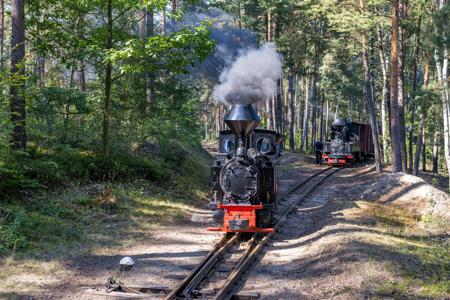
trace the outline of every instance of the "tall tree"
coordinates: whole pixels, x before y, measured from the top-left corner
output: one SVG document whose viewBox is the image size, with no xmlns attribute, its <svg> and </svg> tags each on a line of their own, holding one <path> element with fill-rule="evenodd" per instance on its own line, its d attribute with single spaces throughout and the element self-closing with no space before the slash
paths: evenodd
<svg viewBox="0 0 450 300">
<path fill-rule="evenodd" d="M 105 73 L 104 97 L 103 120 L 103 134 L 102 138 L 103 148 L 103 153 L 105 157 L 110 157 L 110 112 L 111 100 L 112 78 L 112 63 L 109 59 L 106 64 Z M 107 19 L 106 30 L 107 31 L 105 48 L 107 52 L 113 49 L 113 23 L 112 0 L 108 0 L 106 4 L 106 15 Z"/>
<path fill-rule="evenodd" d="M 405 0 L 399 0 L 399 24 L 398 47 L 398 109 L 399 131 L 399 147 L 401 152 L 402 170 L 406 171 L 408 166 L 408 160 L 406 148 L 406 137 L 405 114 L 406 99 L 405 86 L 406 49 L 406 45 L 407 37 L 406 29 L 404 24 L 408 15 L 408 2 Z"/>
<path fill-rule="evenodd" d="M 25 99 L 24 91 L 25 89 L 25 84 L 23 77 L 25 74 L 24 62 L 25 52 L 25 0 L 12 0 L 11 27 L 11 73 L 13 77 L 13 83 L 10 87 L 11 105 L 11 119 L 13 127 L 12 138 L 12 144 L 13 148 L 22 150 L 26 148 L 26 128 Z"/>
<path fill-rule="evenodd" d="M 392 32 L 391 37 L 391 91 L 390 96 L 391 118 L 391 150 L 392 172 L 402 172 L 402 157 L 401 153 L 400 130 L 404 130 L 400 127 L 399 114 L 398 91 L 399 83 L 398 79 L 399 73 L 399 55 L 398 51 L 399 35 L 399 0 L 393 0 L 392 4 L 391 21 Z"/>
<path fill-rule="evenodd" d="M 419 127 L 418 134 L 416 142 L 416 151 L 414 164 L 413 169 L 413 175 L 418 176 L 419 174 L 419 167 L 420 163 L 421 151 L 425 152 L 425 149 L 422 149 L 423 145 L 425 125 L 425 121 L 427 106 L 427 102 L 421 98 L 422 102 L 419 107 Z M 424 65 L 424 88 L 426 89 L 428 88 L 430 72 L 430 58 L 429 51 L 427 51 L 426 58 Z M 412 161 L 412 156 L 411 159 Z"/>
<path fill-rule="evenodd" d="M 419 58 L 420 38 L 421 24 L 421 17 L 420 15 L 418 22 L 417 30 L 415 34 L 414 58 L 413 61 L 413 85 L 412 89 L 413 93 L 412 93 L 414 98 L 416 96 L 418 83 L 417 82 L 418 78 L 417 74 L 418 70 Z M 414 160 L 413 153 L 414 126 L 414 119 L 416 107 L 417 106 L 413 98 L 411 101 L 410 119 L 409 138 L 409 145 L 408 149 L 409 163 L 408 170 L 410 173 L 413 172 L 413 164 Z M 424 111 L 421 111 L 419 122 L 419 135 L 424 129 L 425 115 L 423 115 Z"/>
<path fill-rule="evenodd" d="M 439 170 L 439 154 L 440 146 L 439 148 L 440 142 L 440 128 L 436 128 L 435 130 L 433 146 L 433 155 L 432 172 L 436 174 L 438 174 Z"/>
<path fill-rule="evenodd" d="M 382 86 L 381 109 L 381 120 L 382 138 L 383 160 L 384 164 L 388 162 L 388 129 L 389 129 L 387 108 L 388 98 L 388 59 L 385 54 L 384 35 L 382 30 L 382 26 L 378 26 L 377 34 L 379 49 L 379 53 L 380 65 L 382 72 Z"/>
<path fill-rule="evenodd" d="M 448 85 L 448 65 L 450 41 L 448 39 L 449 35 L 448 20 L 450 16 L 448 9 L 448 0 L 436 0 L 437 11 L 436 11 L 434 20 L 435 28 L 435 32 L 436 46 L 434 50 L 434 55 L 439 86 L 440 88 L 440 96 L 442 105 L 443 123 L 444 150 L 447 167 L 447 170 L 450 170 L 450 109 Z M 449 185 L 450 183 L 450 175 L 449 177 Z"/>
<path fill-rule="evenodd" d="M 154 101 L 154 72 L 148 71 L 145 76 L 146 76 L 146 100 L 147 114 L 151 114 L 153 112 L 155 104 Z M 146 35 L 145 33 L 146 38 L 151 38 L 154 34 L 154 7 L 149 5 L 146 9 L 145 16 L 145 29 Z"/>
<path fill-rule="evenodd" d="M 288 77 L 288 116 L 289 138 L 289 147 L 292 152 L 296 151 L 295 150 L 294 128 L 295 120 L 295 105 L 296 95 L 294 86 L 295 76 L 294 76 L 291 71 Z"/>
<path fill-rule="evenodd" d="M 361 36 L 362 51 L 362 55 L 364 70 L 364 79 L 365 87 L 366 101 L 369 112 L 370 119 L 370 123 L 372 128 L 372 137 L 374 145 L 375 164 L 377 173 L 382 173 L 382 166 L 380 148 L 379 140 L 378 135 L 378 127 L 376 117 L 375 104 L 375 100 L 374 91 L 372 87 L 372 79 L 370 69 L 369 57 L 367 47 L 367 43 L 365 34 L 363 33 Z M 364 0 L 360 0 L 359 4 L 360 6 L 360 12 L 364 17 L 365 13 L 365 5 Z"/>
</svg>

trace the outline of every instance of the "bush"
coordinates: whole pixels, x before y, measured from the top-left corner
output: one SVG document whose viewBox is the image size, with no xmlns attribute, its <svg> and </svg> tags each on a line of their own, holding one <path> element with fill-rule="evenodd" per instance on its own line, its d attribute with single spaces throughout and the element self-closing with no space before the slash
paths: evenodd
<svg viewBox="0 0 450 300">
<path fill-rule="evenodd" d="M 25 248 L 28 242 L 25 233 L 33 227 L 33 223 L 32 223 L 23 209 L 16 207 L 13 209 L 0 208 L 0 255 L 3 255 L 15 249 Z"/>
<path fill-rule="evenodd" d="M 2 164 L 0 161 L 0 196 L 7 192 L 9 195 L 14 194 L 19 190 L 28 189 L 43 188 L 44 186 L 37 181 L 29 178 L 28 179 L 24 172 L 23 167 L 20 163 L 12 163 Z"/>
<path fill-rule="evenodd" d="M 158 182 L 164 181 L 170 177 L 169 168 L 166 162 L 157 157 L 152 159 L 125 152 L 121 153 L 114 153 L 110 159 L 106 159 L 102 156 L 91 151 L 85 151 L 68 147 L 58 150 L 45 151 L 41 148 L 35 153 L 33 158 L 27 155 L 19 154 L 15 155 L 15 162 L 7 165 L 8 167 L 0 165 L 0 193 L 7 191 L 33 188 L 52 187 L 63 185 L 75 180 L 84 182 L 102 180 L 130 179 L 137 176 L 143 177 L 150 180 Z"/>
</svg>

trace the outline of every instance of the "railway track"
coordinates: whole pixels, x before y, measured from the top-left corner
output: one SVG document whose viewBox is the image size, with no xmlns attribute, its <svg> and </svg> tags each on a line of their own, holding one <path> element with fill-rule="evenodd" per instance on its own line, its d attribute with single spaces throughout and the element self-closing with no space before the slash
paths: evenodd
<svg viewBox="0 0 450 300">
<path fill-rule="evenodd" d="M 266 243 L 272 238 L 275 233 L 263 234 L 256 233 L 252 234 L 236 233 L 228 233 L 220 240 L 196 268 L 165 298 L 166 300 L 189 299 L 230 299 L 233 295 L 236 283 L 240 280 L 261 251 Z M 335 173 L 340 169 L 330 167 L 314 174 L 306 179 L 298 183 L 278 198 L 279 205 L 275 217 L 276 220 L 274 225 L 275 231 L 280 228 L 286 218 L 294 209 L 301 202 L 316 188 L 327 178 Z M 301 193 L 295 197 L 289 197 L 295 191 Z"/>
</svg>

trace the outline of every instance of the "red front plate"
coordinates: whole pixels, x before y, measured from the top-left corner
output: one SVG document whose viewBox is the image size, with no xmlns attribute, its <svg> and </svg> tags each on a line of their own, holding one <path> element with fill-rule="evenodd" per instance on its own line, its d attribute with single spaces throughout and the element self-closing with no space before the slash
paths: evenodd
<svg viewBox="0 0 450 300">
<path fill-rule="evenodd" d="M 235 205 L 237 204 L 225 205 L 219 204 L 217 208 L 224 209 L 225 213 L 224 218 L 224 222 L 222 227 L 208 227 L 207 230 L 210 231 L 238 232 L 272 232 L 275 230 L 272 228 L 260 228 L 256 227 L 256 210 L 263 209 L 263 204 L 253 205 Z M 231 220 L 232 222 L 238 220 L 248 221 L 248 229 L 244 229 L 240 230 L 231 229 L 229 225 Z"/>
</svg>

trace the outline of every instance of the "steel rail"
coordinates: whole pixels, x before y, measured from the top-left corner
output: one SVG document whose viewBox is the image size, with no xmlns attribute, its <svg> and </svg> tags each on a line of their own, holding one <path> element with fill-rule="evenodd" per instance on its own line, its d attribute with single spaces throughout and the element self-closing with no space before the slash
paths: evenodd
<svg viewBox="0 0 450 300">
<path fill-rule="evenodd" d="M 229 294 L 237 280 L 246 272 L 249 265 L 256 259 L 256 255 L 260 252 L 268 241 L 276 234 L 272 232 L 264 236 L 257 244 L 254 248 L 240 265 L 240 266 L 234 269 L 221 288 L 213 298 L 216 300 L 229 299 L 232 295 Z M 301 202 L 327 178 L 335 173 L 341 169 L 336 169 L 331 172 L 327 174 L 322 178 L 307 189 L 297 200 L 292 203 L 278 219 L 275 223 L 274 227 L 276 230 L 280 228 L 281 224 L 297 205 Z M 323 170 L 326 171 L 332 168 L 330 168 Z M 325 172 L 320 172 L 321 174 Z"/>
<path fill-rule="evenodd" d="M 211 269 L 209 268 L 212 267 L 219 257 L 219 253 L 223 253 L 225 249 L 227 249 L 238 239 L 238 234 L 225 234 L 222 238 L 207 255 L 193 271 L 183 280 L 181 284 L 168 295 L 165 299 L 176 299 L 177 296 L 181 294 L 186 297 L 185 292 L 186 288 L 191 288 L 192 284 L 190 284 L 200 276 Z"/>
<path fill-rule="evenodd" d="M 215 246 L 202 261 L 195 270 L 190 273 L 177 288 L 176 288 L 165 298 L 166 300 L 183 299 L 191 299 L 194 297 L 193 293 L 195 290 L 208 275 L 223 254 L 236 242 L 240 239 L 241 234 L 225 234 L 223 238 Z M 237 264 L 235 268 L 228 277 L 225 283 L 213 299 L 226 299 L 226 295 L 239 277 L 256 255 L 273 235 L 275 233 L 270 233 L 259 239 L 259 234 L 255 233 L 250 240 L 249 245 L 245 252 Z M 326 178 L 338 171 L 337 170 L 328 174 L 317 183 L 309 188 L 299 199 L 292 204 L 288 206 L 279 218 L 275 222 L 274 228 L 278 229 L 281 220 L 285 219 L 295 206 Z M 312 175 L 296 184 L 278 198 L 279 201 L 285 198 L 299 188 L 305 185 L 318 176 L 334 167 L 329 167 Z"/>
</svg>

